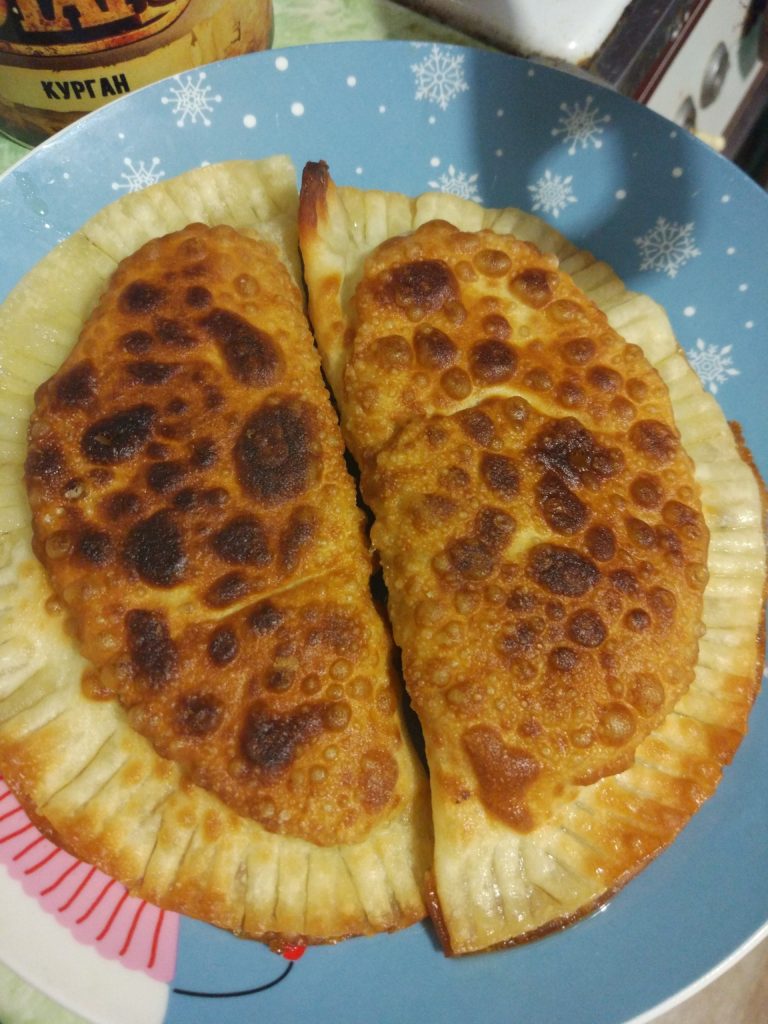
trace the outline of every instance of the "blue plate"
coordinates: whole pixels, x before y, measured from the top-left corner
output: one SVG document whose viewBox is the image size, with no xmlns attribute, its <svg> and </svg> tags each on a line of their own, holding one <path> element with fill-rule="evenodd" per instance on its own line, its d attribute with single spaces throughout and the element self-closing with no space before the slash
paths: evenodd
<svg viewBox="0 0 768 1024">
<path fill-rule="evenodd" d="M 489 206 L 517 206 L 540 214 L 572 240 L 610 263 L 630 287 L 647 293 L 665 306 L 681 343 L 706 388 L 718 396 L 729 418 L 740 420 L 759 467 L 768 463 L 763 391 L 768 362 L 764 341 L 768 318 L 768 290 L 765 286 L 768 198 L 735 167 L 673 124 L 590 81 L 497 53 L 439 45 L 389 42 L 300 47 L 230 60 L 160 82 L 90 115 L 33 152 L 0 181 L 0 214 L 5 242 L 0 253 L 0 297 L 51 247 L 117 196 L 207 162 L 288 153 L 300 170 L 306 160 L 326 159 L 337 182 L 415 194 L 431 189 L 450 191 Z M 670 848 L 600 912 L 565 931 L 524 947 L 450 962 L 441 955 L 428 927 L 309 951 L 300 960 L 288 963 L 264 949 L 190 920 L 181 920 L 176 975 L 169 987 L 166 1024 L 241 1024 L 242 1019 L 314 1024 L 516 1022 L 587 1024 L 640 1023 L 723 968 L 768 932 L 768 787 L 768 694 L 754 708 L 750 732 L 718 791 Z M 75 982 L 66 1003 L 77 1010 Z"/>
</svg>

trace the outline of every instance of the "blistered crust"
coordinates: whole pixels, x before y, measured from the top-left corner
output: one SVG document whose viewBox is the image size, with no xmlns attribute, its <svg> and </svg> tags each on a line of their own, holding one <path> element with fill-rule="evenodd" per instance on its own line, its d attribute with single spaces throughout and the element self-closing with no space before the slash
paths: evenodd
<svg viewBox="0 0 768 1024">
<path fill-rule="evenodd" d="M 0 691 L 0 768 L 23 799 L 67 847 L 159 904 L 266 941 L 328 941 L 402 927 L 424 915 L 421 887 L 430 839 L 423 774 L 403 731 L 388 632 L 369 595 L 370 561 L 338 430 L 303 313 L 297 281 L 295 172 L 285 159 L 276 158 L 259 163 L 212 166 L 124 199 L 101 213 L 36 267 L 2 307 L 7 390 L 0 414 L 4 451 L 2 630 L 9 666 Z M 22 469 L 34 511 L 34 547 L 49 576 L 32 555 Z M 63 270 L 75 261 L 83 270 L 73 287 Z M 28 451 L 24 428 L 37 392 Z"/>
<path fill-rule="evenodd" d="M 314 331 L 339 404 L 346 436 L 362 467 L 362 487 L 377 519 L 371 535 L 382 556 L 395 635 L 403 650 L 404 674 L 424 727 L 431 773 L 435 845 L 431 907 L 448 951 L 460 953 L 512 942 L 562 926 L 596 906 L 669 842 L 713 789 L 744 732 L 756 685 L 765 560 L 760 489 L 718 410 L 682 357 L 664 315 L 650 300 L 630 295 L 609 271 L 534 218 L 514 210 L 490 211 L 445 195 L 403 196 L 336 188 L 321 165 L 307 165 L 301 202 L 300 235 Z M 715 481 L 732 480 L 727 500 Z M 726 609 L 726 592 L 739 607 Z"/>
</svg>

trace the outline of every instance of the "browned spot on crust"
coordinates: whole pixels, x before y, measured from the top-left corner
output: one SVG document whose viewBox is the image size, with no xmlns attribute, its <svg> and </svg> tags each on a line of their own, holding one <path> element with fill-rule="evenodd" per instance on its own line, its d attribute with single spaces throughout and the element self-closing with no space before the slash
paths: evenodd
<svg viewBox="0 0 768 1024">
<path fill-rule="evenodd" d="M 474 770 L 478 782 L 480 798 L 487 808 L 517 831 L 528 832 L 534 827 L 535 822 L 526 801 L 526 792 L 541 773 L 541 764 L 524 749 L 507 745 L 496 728 L 477 724 L 463 733 L 462 742 Z"/>
<path fill-rule="evenodd" d="M 128 651 L 135 669 L 140 678 L 152 688 L 160 688 L 169 682 L 176 674 L 178 665 L 178 656 L 165 619 L 161 613 L 140 609 L 136 609 L 128 612 L 125 618 Z"/>
<path fill-rule="evenodd" d="M 218 308 L 211 311 L 201 322 L 202 327 L 214 339 L 221 350 L 230 373 L 239 382 L 251 387 L 263 388 L 273 385 L 280 377 L 283 369 L 281 352 L 270 336 L 237 314 Z"/>
<path fill-rule="evenodd" d="M 250 565 L 262 567 L 270 563 L 272 556 L 266 532 L 260 520 L 255 516 L 245 513 L 231 519 L 212 536 L 211 543 L 213 549 L 219 558 L 232 565 Z"/>
<path fill-rule="evenodd" d="M 238 478 L 242 486 L 252 497 L 266 505 L 278 504 L 300 495 L 308 488 L 311 466 L 317 457 L 311 447 L 311 424 L 305 408 L 287 404 L 265 405 L 249 417 L 237 440 L 234 454 Z"/>
<path fill-rule="evenodd" d="M 162 587 L 170 587 L 180 582 L 184 575 L 187 564 L 187 559 L 182 540 L 182 536 L 171 514 L 164 509 L 132 527 L 127 536 L 123 552 L 123 560 L 129 568 L 136 571 L 145 582 L 153 586 Z"/>
<path fill-rule="evenodd" d="M 378 293 L 380 301 L 424 313 L 440 310 L 449 300 L 456 300 L 459 294 L 458 286 L 452 272 L 444 261 L 435 259 L 419 260 L 399 265 L 384 274 L 378 283 Z"/>
<path fill-rule="evenodd" d="M 241 750 L 248 762 L 267 776 L 278 775 L 285 771 L 293 761 L 299 748 L 322 734 L 324 730 L 324 719 L 325 705 L 320 703 L 302 705 L 292 712 L 281 715 L 272 713 L 266 703 L 258 702 L 251 707 L 241 734 Z"/>
<path fill-rule="evenodd" d="M 599 572 L 592 562 L 573 549 L 550 544 L 542 544 L 532 548 L 528 561 L 528 571 L 531 577 L 543 587 L 553 593 L 567 597 L 575 597 L 582 596 L 594 587 L 599 578 Z"/>
<path fill-rule="evenodd" d="M 389 751 L 379 748 L 375 748 L 367 751 L 363 756 L 360 767 L 359 776 L 359 785 L 363 806 L 369 811 L 374 812 L 385 808 L 394 794 L 399 774 L 396 760 Z"/>
<path fill-rule="evenodd" d="M 81 440 L 81 448 L 84 455 L 92 462 L 103 465 L 120 463 L 135 457 L 151 436 L 156 416 L 156 410 L 151 404 L 141 403 L 98 420 L 85 430 Z"/>
</svg>

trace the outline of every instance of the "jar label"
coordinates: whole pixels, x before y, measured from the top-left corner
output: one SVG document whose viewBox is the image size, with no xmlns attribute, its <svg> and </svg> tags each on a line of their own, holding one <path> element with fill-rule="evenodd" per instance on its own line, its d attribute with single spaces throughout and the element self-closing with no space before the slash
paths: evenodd
<svg viewBox="0 0 768 1024">
<path fill-rule="evenodd" d="M 158 49 L 115 65 L 66 71 L 50 68 L 28 68 L 3 66 L 0 61 L 0 100 L 29 108 L 65 112 L 87 113 L 120 96 L 163 78 L 178 74 L 181 70 L 195 66 L 195 55 L 200 52 L 200 44 L 206 42 L 188 34 Z"/>
<path fill-rule="evenodd" d="M 11 0 L 0 0 L 0 53 L 5 52 L 39 57 L 90 54 L 141 41 L 164 31 L 189 7 L 190 0 Z"/>
</svg>

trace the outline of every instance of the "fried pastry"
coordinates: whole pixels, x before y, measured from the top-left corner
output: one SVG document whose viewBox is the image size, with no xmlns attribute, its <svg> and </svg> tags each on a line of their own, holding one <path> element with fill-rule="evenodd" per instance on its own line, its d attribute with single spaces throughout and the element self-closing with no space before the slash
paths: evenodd
<svg viewBox="0 0 768 1024">
<path fill-rule="evenodd" d="M 279 157 L 259 163 L 212 166 L 117 202 L 44 260 L 14 292 L 2 313 L 12 400 L 3 400 L 2 424 L 13 488 L 4 501 L 3 642 L 10 664 L 0 695 L 0 768 L 20 797 L 62 843 L 154 902 L 271 943 L 328 941 L 406 926 L 424 915 L 422 891 L 431 835 L 423 771 L 404 730 L 389 633 L 370 592 L 371 560 L 338 426 L 306 320 L 296 279 L 296 185 L 291 163 Z M 83 278 L 71 297 L 60 275 L 76 258 Z M 65 313 L 51 346 L 49 326 L 63 297 Z M 23 505 L 22 462 L 32 515 L 31 533 Z M 23 431 L 35 391 L 26 454 Z"/>
<path fill-rule="evenodd" d="M 430 774 L 435 839 L 431 909 L 448 953 L 459 954 L 513 942 L 562 926 L 597 906 L 671 841 L 715 786 L 742 738 L 758 681 L 765 574 L 762 490 L 746 451 L 685 361 L 663 312 L 647 298 L 630 294 L 610 271 L 531 216 L 515 210 L 493 211 L 447 195 L 406 196 L 335 187 L 324 164 L 308 164 L 303 174 L 299 234 L 312 323 L 349 447 L 360 466 L 362 492 L 374 515 L 372 538 L 382 560 L 390 616 L 410 696 L 423 728 Z"/>
</svg>

